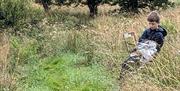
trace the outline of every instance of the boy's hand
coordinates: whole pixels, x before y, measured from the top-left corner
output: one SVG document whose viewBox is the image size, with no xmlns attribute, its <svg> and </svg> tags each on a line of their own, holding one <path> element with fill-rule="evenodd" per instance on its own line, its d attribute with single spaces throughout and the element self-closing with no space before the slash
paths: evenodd
<svg viewBox="0 0 180 91">
<path fill-rule="evenodd" d="M 137 51 L 137 48 L 135 48 L 131 50 L 130 53 Z"/>
</svg>

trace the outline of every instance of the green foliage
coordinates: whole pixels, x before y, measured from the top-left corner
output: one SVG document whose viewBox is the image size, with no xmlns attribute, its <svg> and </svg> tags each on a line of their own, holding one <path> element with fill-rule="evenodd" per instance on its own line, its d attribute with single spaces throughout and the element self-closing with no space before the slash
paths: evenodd
<svg viewBox="0 0 180 91">
<path fill-rule="evenodd" d="M 150 9 L 150 10 L 154 10 L 163 8 L 164 9 L 170 6 L 173 6 L 174 4 L 168 0 L 120 0 L 119 3 L 120 8 L 121 6 L 121 10 L 125 10 L 126 12 L 130 12 L 128 11 L 133 12 L 138 12 L 140 8 L 141 9 L 146 8 L 146 7 Z"/>
<path fill-rule="evenodd" d="M 33 40 L 25 39 L 20 39 L 16 37 L 11 37 L 11 48 L 14 50 L 11 50 L 11 51 L 13 55 L 12 54 L 11 58 L 12 65 L 20 65 L 30 63 L 36 60 L 37 54 L 37 50 L 39 46 L 38 45 L 37 41 L 32 39 Z"/>
<path fill-rule="evenodd" d="M 59 4 L 64 4 L 68 5 L 81 3 L 82 0 L 54 0 Z"/>
<path fill-rule="evenodd" d="M 4 21 L 6 26 L 10 26 L 15 27 L 16 25 L 16 28 L 21 28 L 24 24 L 26 21 L 27 15 L 28 17 L 29 7 L 29 1 L 19 0 L 1 0 L 0 3 L 1 1 L 0 5 L 0 9 L 5 15 L 5 19 Z M 2 24 L 1 25 L 2 27 Z"/>
<path fill-rule="evenodd" d="M 30 0 L 31 1 L 19 0 L 0 0 L 1 4 L 0 2 L 0 11 L 2 11 L 4 13 L 5 17 L 5 19 L 1 21 L 0 22 L 0 27 L 2 27 L 6 29 L 8 28 L 12 28 L 13 29 L 9 29 L 7 30 L 11 30 L 7 32 L 18 35 L 20 34 L 27 35 L 31 35 L 36 31 L 30 31 L 32 30 L 36 30 L 32 28 L 40 28 L 36 26 L 38 25 L 37 24 L 45 17 L 43 13 L 43 10 L 39 9 L 33 9 L 31 5 L 32 1 Z"/>
<path fill-rule="evenodd" d="M 114 89 L 115 85 L 113 85 L 113 81 L 112 80 L 105 71 L 102 66 L 98 65 L 88 66 L 78 64 L 79 62 L 83 62 L 84 60 L 84 58 L 77 55 L 68 54 L 57 57 L 50 57 L 40 61 L 37 66 L 36 68 L 28 69 L 29 71 L 26 75 L 23 80 L 20 81 L 20 89 L 28 91 L 44 91 L 44 89 L 46 89 L 45 91 L 61 91 L 65 90 L 72 91 L 102 91 Z"/>
</svg>

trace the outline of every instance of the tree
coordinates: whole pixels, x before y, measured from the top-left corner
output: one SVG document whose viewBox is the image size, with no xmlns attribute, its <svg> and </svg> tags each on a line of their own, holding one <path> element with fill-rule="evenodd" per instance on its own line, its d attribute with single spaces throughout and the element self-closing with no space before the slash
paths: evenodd
<svg viewBox="0 0 180 91">
<path fill-rule="evenodd" d="M 161 8 L 165 8 L 169 6 L 171 6 L 174 4 L 172 3 L 168 0 L 119 0 L 119 5 L 121 8 L 121 10 L 128 12 L 138 12 L 140 8 L 141 9 L 146 8 L 146 7 L 150 9 L 151 10 L 160 9 Z"/>
<path fill-rule="evenodd" d="M 96 14 L 97 16 L 97 11 L 98 11 L 97 7 L 102 0 L 86 0 L 88 1 L 84 4 L 87 4 L 89 8 L 91 18 L 92 16 L 93 18 Z M 76 4 L 76 6 L 80 4 L 78 3 L 82 3 L 82 0 L 55 0 L 55 2 L 59 5 L 67 5 Z M 39 0 L 34 1 L 37 3 L 42 3 L 43 6 L 45 11 L 47 12 L 49 9 L 49 5 L 51 2 L 51 0 L 40 0 L 42 1 Z"/>
<path fill-rule="evenodd" d="M 165 8 L 169 6 L 169 5 L 173 5 L 173 3 L 172 3 L 168 0 L 86 0 L 86 3 L 82 3 L 88 5 L 88 7 L 90 12 L 90 16 L 93 17 L 97 15 L 98 11 L 98 6 L 101 2 L 101 4 L 105 4 L 114 5 L 119 4 L 120 8 L 121 11 L 126 12 L 133 12 L 138 13 L 140 9 L 147 8 L 149 8 L 151 10 L 159 9 L 161 8 Z M 75 4 L 75 6 L 77 6 L 85 0 L 55 0 L 55 3 L 57 3 L 57 5 L 70 5 Z M 49 5 L 50 5 L 52 0 L 36 0 L 36 2 L 41 1 L 42 4 L 46 12 L 47 11 L 49 10 Z"/>
<path fill-rule="evenodd" d="M 90 17 L 93 17 L 97 15 L 98 9 L 99 8 L 97 8 L 99 4 L 101 1 L 102 0 L 87 0 L 87 4 L 89 8 L 90 12 Z"/>
<path fill-rule="evenodd" d="M 49 10 L 49 5 L 51 2 L 51 0 L 42 0 L 39 2 L 41 2 L 44 8 L 45 12 L 48 12 Z"/>
</svg>

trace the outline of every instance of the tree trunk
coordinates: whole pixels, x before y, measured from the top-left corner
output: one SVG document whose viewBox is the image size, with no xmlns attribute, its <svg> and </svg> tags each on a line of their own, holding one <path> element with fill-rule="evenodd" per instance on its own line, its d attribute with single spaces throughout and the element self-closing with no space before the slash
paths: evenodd
<svg viewBox="0 0 180 91">
<path fill-rule="evenodd" d="M 46 13 L 47 12 L 49 11 L 49 1 L 51 0 L 41 0 L 41 2 Z"/>
<path fill-rule="evenodd" d="M 87 0 L 87 2 L 90 12 L 90 17 L 95 17 L 96 16 L 98 12 L 98 8 L 97 7 L 99 3 L 100 2 L 98 2 L 94 0 Z"/>
</svg>

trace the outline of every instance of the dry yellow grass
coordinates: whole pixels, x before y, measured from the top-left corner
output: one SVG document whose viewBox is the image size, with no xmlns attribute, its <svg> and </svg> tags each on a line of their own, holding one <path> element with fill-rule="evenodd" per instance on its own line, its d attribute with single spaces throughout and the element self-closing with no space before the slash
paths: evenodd
<svg viewBox="0 0 180 91">
<path fill-rule="evenodd" d="M 9 43 L 6 35 L 4 35 L 6 34 L 1 32 L 0 35 L 0 85 L 2 85 L 3 83 L 3 85 L 7 84 L 9 80 L 8 77 L 7 70 L 7 66 L 9 62 L 8 63 L 7 57 L 9 53 Z"/>
<path fill-rule="evenodd" d="M 158 87 L 156 84 L 150 81 L 148 80 L 150 79 L 144 80 L 145 79 L 141 80 L 143 79 L 137 79 L 142 77 L 134 76 L 133 78 L 127 79 L 126 80 L 123 84 L 121 90 L 119 91 L 177 91 L 175 89 L 167 87 L 167 88 Z"/>
</svg>

